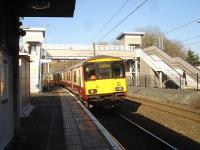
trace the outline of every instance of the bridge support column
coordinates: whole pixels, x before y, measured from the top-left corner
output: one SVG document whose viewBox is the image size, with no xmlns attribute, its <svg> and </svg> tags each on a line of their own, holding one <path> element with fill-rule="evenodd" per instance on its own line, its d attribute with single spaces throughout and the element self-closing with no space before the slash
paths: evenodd
<svg viewBox="0 0 200 150">
<path fill-rule="evenodd" d="M 139 65 L 138 67 L 139 62 L 138 58 L 135 58 L 134 67 L 135 65 L 135 85 L 138 86 L 139 84 Z"/>
<path fill-rule="evenodd" d="M 161 71 L 157 73 L 159 73 L 159 87 L 163 87 L 162 80 L 162 72 Z"/>
<path fill-rule="evenodd" d="M 133 79 L 134 71 L 133 67 L 134 68 L 133 64 L 129 62 L 130 67 L 129 71 L 130 69 L 130 84 L 133 84 Z"/>
</svg>

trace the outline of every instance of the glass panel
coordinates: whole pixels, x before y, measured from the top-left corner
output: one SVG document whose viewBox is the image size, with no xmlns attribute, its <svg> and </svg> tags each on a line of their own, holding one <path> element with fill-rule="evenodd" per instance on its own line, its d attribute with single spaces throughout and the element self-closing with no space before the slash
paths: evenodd
<svg viewBox="0 0 200 150">
<path fill-rule="evenodd" d="M 96 79 L 96 70 L 94 64 L 95 63 L 88 63 L 87 65 L 86 63 L 85 70 L 85 79 L 88 80 L 92 80 Z"/>
<path fill-rule="evenodd" d="M 118 62 L 114 62 L 112 63 L 113 77 L 116 78 L 124 77 L 124 66 L 122 61 L 116 61 Z"/>
<path fill-rule="evenodd" d="M 92 63 L 87 63 L 85 66 L 85 79 L 87 80 L 104 79 L 109 79 L 113 77 L 116 78 L 120 78 L 125 76 L 124 70 L 124 66 L 123 61 L 118 61 L 114 62 L 108 62 Z"/>
<path fill-rule="evenodd" d="M 111 66 L 110 62 L 102 62 L 104 63 L 99 63 L 98 66 L 98 79 L 102 79 L 111 78 Z"/>
</svg>

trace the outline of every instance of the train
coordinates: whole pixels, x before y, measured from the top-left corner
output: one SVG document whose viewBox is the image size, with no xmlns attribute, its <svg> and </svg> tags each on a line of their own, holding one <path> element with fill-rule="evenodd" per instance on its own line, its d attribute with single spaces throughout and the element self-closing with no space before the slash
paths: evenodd
<svg viewBox="0 0 200 150">
<path fill-rule="evenodd" d="M 80 99 L 88 108 L 96 106 L 110 107 L 114 107 L 118 106 L 121 99 L 127 95 L 127 91 L 125 73 L 125 64 L 122 58 L 102 55 L 100 56 L 94 56 L 82 61 L 81 62 L 70 67 L 63 72 L 58 74 L 54 76 L 57 82 L 65 88 L 71 91 L 80 98 Z"/>
</svg>

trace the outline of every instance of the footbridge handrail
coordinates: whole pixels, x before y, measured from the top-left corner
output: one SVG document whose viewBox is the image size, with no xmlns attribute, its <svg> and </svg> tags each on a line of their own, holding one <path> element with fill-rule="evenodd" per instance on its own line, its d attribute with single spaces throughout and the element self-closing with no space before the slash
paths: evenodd
<svg viewBox="0 0 200 150">
<path fill-rule="evenodd" d="M 195 79 L 197 79 L 197 72 L 200 76 L 200 70 L 196 68 L 181 58 L 180 57 L 176 57 L 174 58 L 170 56 L 166 53 L 165 53 L 157 47 L 155 46 L 150 46 L 152 47 L 145 48 L 144 51 L 148 54 L 154 53 L 160 57 L 165 63 L 170 64 L 173 66 L 177 66 L 186 71 L 186 73 L 190 76 Z"/>
<path fill-rule="evenodd" d="M 151 57 L 146 54 L 143 50 L 139 49 L 137 49 L 135 53 L 136 53 L 136 57 L 140 57 L 148 64 L 156 71 L 161 71 L 161 69 Z"/>
<path fill-rule="evenodd" d="M 57 50 L 55 49 L 64 50 L 95 50 L 93 49 L 98 50 L 108 50 L 125 51 L 123 50 L 128 51 L 133 51 L 135 50 L 135 46 L 131 46 L 117 45 L 105 45 L 107 44 L 103 45 L 97 44 L 98 45 L 94 44 L 96 45 L 91 44 L 87 45 L 83 44 L 44 44 L 41 46 L 45 49 L 52 49 Z"/>
<path fill-rule="evenodd" d="M 137 49 L 136 53 L 138 57 L 140 57 L 146 62 L 156 71 L 161 71 L 167 75 L 178 85 L 180 84 L 180 74 L 170 66 L 162 61 L 161 59 L 161 61 L 157 60 L 155 60 L 152 58 L 141 49 Z"/>
</svg>

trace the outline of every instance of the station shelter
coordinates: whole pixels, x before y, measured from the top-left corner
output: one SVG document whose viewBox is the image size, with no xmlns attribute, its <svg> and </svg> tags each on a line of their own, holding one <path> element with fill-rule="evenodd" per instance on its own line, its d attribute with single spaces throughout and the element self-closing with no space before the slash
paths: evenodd
<svg viewBox="0 0 200 150">
<path fill-rule="evenodd" d="M 13 138 L 17 136 L 20 129 L 20 107 L 23 107 L 24 104 L 20 103 L 20 98 L 26 98 L 30 96 L 25 94 L 30 92 L 20 94 L 20 81 L 24 84 L 23 88 L 27 87 L 29 83 L 23 83 L 24 81 L 20 79 L 19 58 L 20 60 L 19 53 L 19 39 L 26 34 L 21 27 L 22 27 L 21 19 L 24 17 L 73 17 L 75 6 L 75 0 L 61 0 L 57 1 L 41 0 L 34 0 L 36 1 L 28 0 L 13 1 L 5 0 L 0 1 L 0 63 L 0 97 L 0 150 L 5 149 L 7 145 L 11 142 Z M 28 67 L 24 64 L 24 58 L 22 58 L 22 65 L 26 66 L 27 71 Z M 25 72 L 24 78 L 28 77 L 28 71 Z"/>
</svg>

